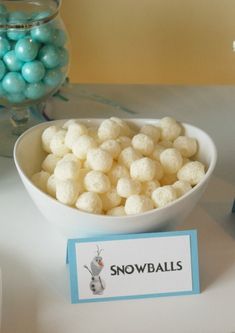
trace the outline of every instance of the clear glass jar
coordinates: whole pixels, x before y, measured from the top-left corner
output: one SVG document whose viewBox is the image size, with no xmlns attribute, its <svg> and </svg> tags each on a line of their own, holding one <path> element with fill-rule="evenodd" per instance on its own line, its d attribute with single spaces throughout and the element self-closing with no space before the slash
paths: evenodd
<svg viewBox="0 0 235 333">
<path fill-rule="evenodd" d="M 5 133 L 3 142 L 0 141 L 0 155 L 12 156 L 12 141 L 14 144 L 15 139 L 12 135 L 19 135 L 26 129 L 29 124 L 29 112 L 30 108 L 40 110 L 48 97 L 55 93 L 64 82 L 67 74 L 69 62 L 68 40 L 66 30 L 59 14 L 61 0 L 38 0 L 34 1 L 22 0 L 15 1 L 9 0 L 0 2 L 0 104 L 9 111 L 12 126 L 11 133 Z M 4 124 L 0 124 L 1 138 L 3 135 L 3 128 Z M 4 131 L 8 131 L 5 124 Z M 10 142 L 6 142 L 11 137 Z"/>
</svg>

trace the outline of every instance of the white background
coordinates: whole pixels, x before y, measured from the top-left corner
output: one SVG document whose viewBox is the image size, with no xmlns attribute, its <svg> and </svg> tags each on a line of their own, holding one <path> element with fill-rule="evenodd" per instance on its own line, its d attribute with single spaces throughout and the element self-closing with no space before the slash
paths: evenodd
<svg viewBox="0 0 235 333">
<path fill-rule="evenodd" d="M 100 298 L 100 295 L 93 295 L 89 287 L 91 279 L 91 275 L 84 267 L 85 264 L 89 267 L 91 261 L 96 254 L 96 245 L 103 250 L 100 255 L 103 257 L 104 267 L 99 276 L 105 281 L 106 287 L 102 296 L 103 297 L 126 296 L 184 291 L 188 291 L 192 290 L 191 260 L 190 249 L 190 238 L 187 234 L 180 236 L 121 240 L 87 243 L 76 243 L 77 263 L 78 277 L 79 299 L 90 298 Z M 178 271 L 147 273 L 140 273 L 111 275 L 110 265 L 115 265 L 120 266 L 124 265 L 137 264 L 142 265 L 145 263 L 153 263 L 156 268 L 159 262 L 164 268 L 164 261 L 170 264 L 171 260 L 176 268 L 176 261 L 181 261 L 183 269 Z"/>
</svg>

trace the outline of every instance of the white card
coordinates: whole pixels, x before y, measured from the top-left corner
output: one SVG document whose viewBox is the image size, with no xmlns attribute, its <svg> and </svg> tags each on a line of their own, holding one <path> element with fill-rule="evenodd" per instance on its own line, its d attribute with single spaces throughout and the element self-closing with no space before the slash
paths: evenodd
<svg viewBox="0 0 235 333">
<path fill-rule="evenodd" d="M 135 234 L 68 240 L 68 259 L 70 270 L 71 292 L 71 303 L 104 301 L 137 298 L 192 294 L 199 292 L 199 277 L 197 243 L 197 234 L 195 230 L 187 231 Z"/>
</svg>

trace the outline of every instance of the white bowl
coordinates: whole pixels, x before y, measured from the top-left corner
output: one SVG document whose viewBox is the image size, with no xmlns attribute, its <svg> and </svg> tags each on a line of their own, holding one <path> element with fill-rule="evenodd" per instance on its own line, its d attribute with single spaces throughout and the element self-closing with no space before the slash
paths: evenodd
<svg viewBox="0 0 235 333">
<path fill-rule="evenodd" d="M 22 180 L 29 194 L 45 218 L 63 233 L 65 237 L 70 238 L 84 237 L 105 234 L 118 234 L 133 233 L 157 231 L 165 229 L 181 223 L 192 210 L 197 203 L 205 189 L 215 167 L 217 156 L 215 145 L 210 137 L 205 132 L 200 129 L 188 124 L 183 124 L 186 135 L 196 138 L 199 145 L 199 149 L 197 158 L 207 166 L 207 171 L 205 176 L 201 182 L 185 195 L 165 207 L 149 211 L 142 214 L 118 217 L 102 215 L 96 215 L 83 212 L 71 207 L 62 204 L 40 190 L 31 182 L 30 177 L 35 173 L 41 170 L 40 166 L 46 154 L 43 152 L 41 144 L 41 135 L 44 129 L 51 125 L 62 125 L 66 120 L 58 120 L 48 123 L 43 123 L 31 128 L 21 135 L 15 144 L 14 153 L 14 158 L 17 169 Z M 159 120 L 153 119 L 130 119 L 126 121 L 139 127 L 145 124 L 150 124 L 155 123 Z M 99 124 L 104 119 L 79 119 L 85 124 L 94 126 Z"/>
</svg>

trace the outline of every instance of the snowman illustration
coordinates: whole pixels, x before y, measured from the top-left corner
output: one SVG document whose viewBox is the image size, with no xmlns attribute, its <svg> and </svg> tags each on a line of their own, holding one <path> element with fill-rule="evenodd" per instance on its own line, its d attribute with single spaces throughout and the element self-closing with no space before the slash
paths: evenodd
<svg viewBox="0 0 235 333">
<path fill-rule="evenodd" d="M 104 266 L 103 262 L 103 258 L 101 256 L 102 249 L 99 249 L 99 247 L 97 244 L 97 254 L 92 260 L 90 264 L 90 268 L 86 265 L 84 265 L 84 269 L 85 267 L 89 272 L 91 275 L 91 280 L 90 285 L 89 285 L 91 290 L 94 295 L 102 295 L 105 288 L 105 284 L 103 279 L 100 276 L 100 274 Z"/>
</svg>

